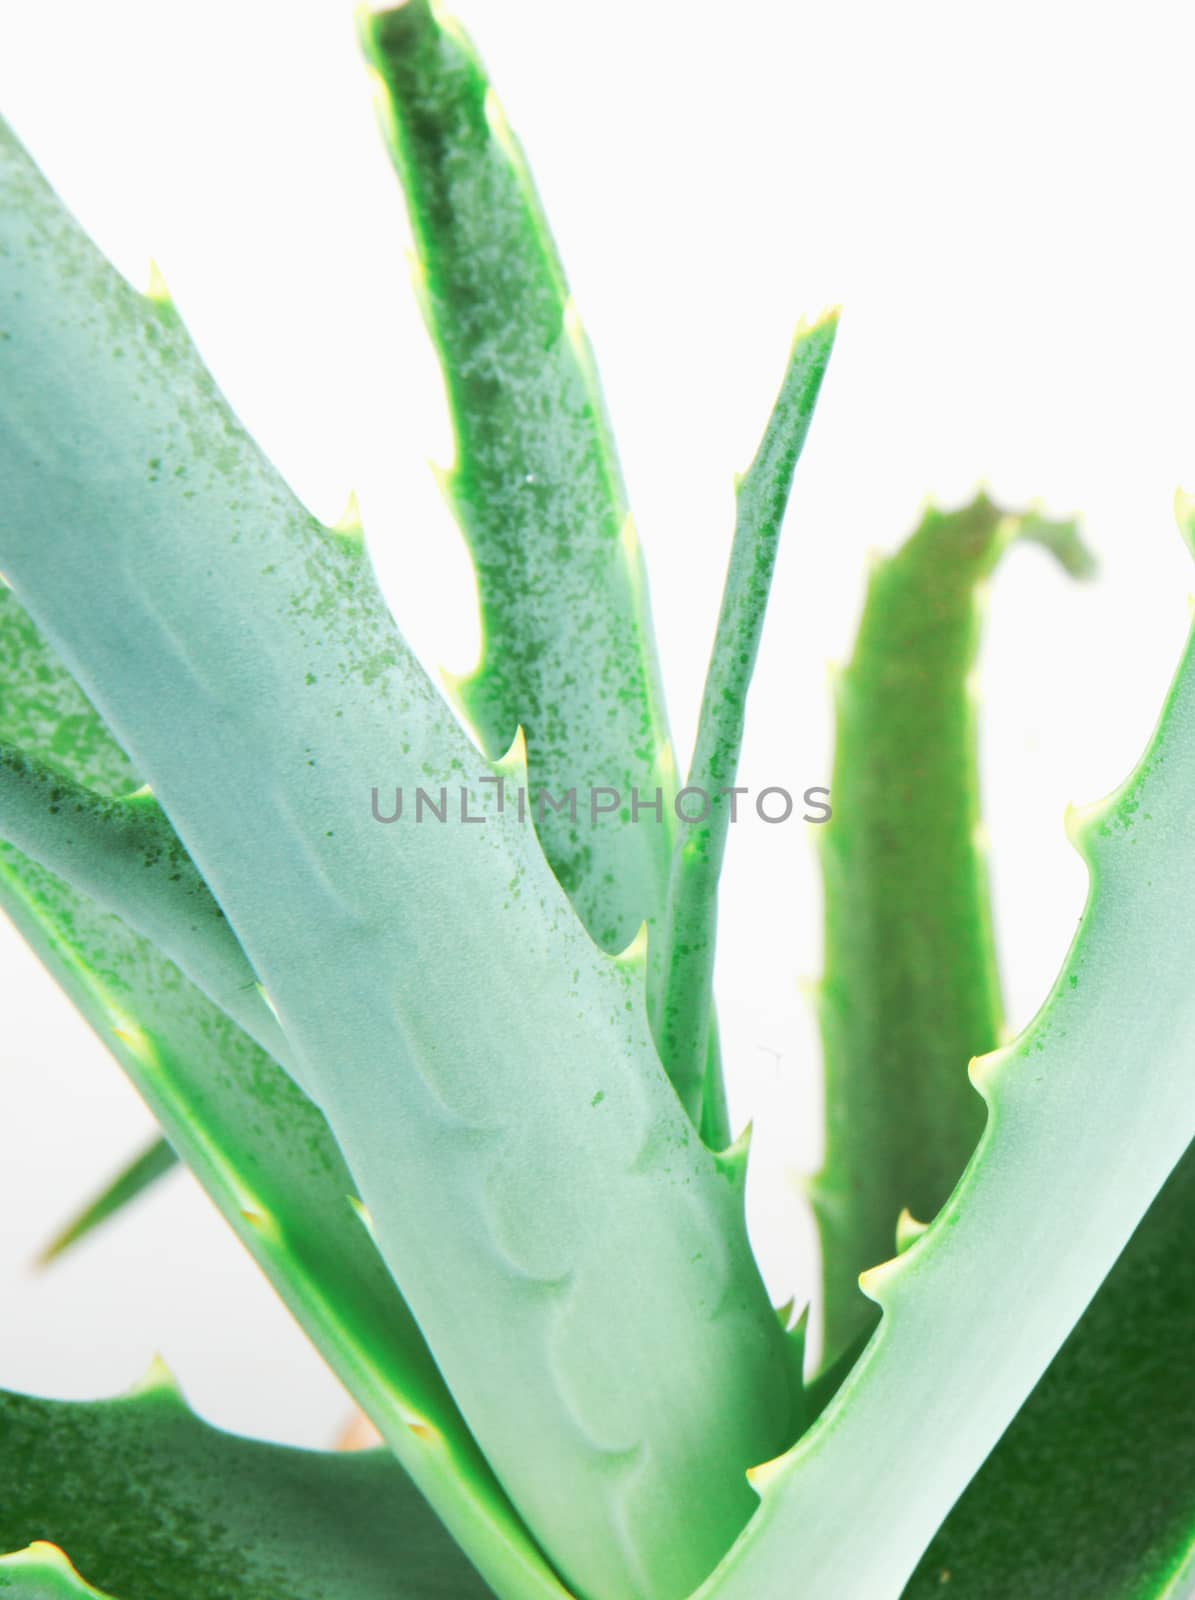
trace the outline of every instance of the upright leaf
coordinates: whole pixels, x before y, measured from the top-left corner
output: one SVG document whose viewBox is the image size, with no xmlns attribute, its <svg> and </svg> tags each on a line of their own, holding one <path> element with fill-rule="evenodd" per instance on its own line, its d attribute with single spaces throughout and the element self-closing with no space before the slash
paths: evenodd
<svg viewBox="0 0 1195 1600">
<path fill-rule="evenodd" d="M 512 1600 L 559 1600 L 561 1587 L 495 1480 L 449 1395 L 415 1321 L 349 1203 L 353 1183 L 325 1120 L 276 1063 L 195 988 L 150 942 L 10 846 L 0 846 L 0 903 L 116 1059 L 288 1307 L 497 1593 Z M 96 712 L 8 589 L 0 592 L 0 736 L 48 754 L 69 774 L 98 792 L 128 794 L 141 783 Z"/>
<path fill-rule="evenodd" d="M 742 743 L 747 694 L 759 648 L 783 519 L 796 467 L 811 422 L 837 329 L 837 313 L 832 313 L 796 334 L 781 389 L 753 462 L 736 487 L 736 525 L 713 650 L 706 679 L 694 753 L 684 794 L 687 822 L 674 847 L 667 906 L 660 934 L 660 955 L 651 967 L 648 996 L 662 1059 L 694 1123 L 702 1124 L 712 1014 L 718 883 L 736 798 L 733 790 Z"/>
<path fill-rule="evenodd" d="M 905 546 L 873 567 L 853 657 L 837 681 L 833 821 L 818 832 L 825 887 L 825 974 L 818 993 L 826 1072 L 826 1157 L 811 1192 L 821 1233 L 825 1302 L 825 1358 L 832 1360 L 875 1324 L 875 1310 L 858 1290 L 858 1274 L 891 1254 L 901 1211 L 928 1223 L 944 1203 L 983 1132 L 984 1106 L 966 1076 L 966 1062 L 999 1044 L 1002 1016 L 980 815 L 974 670 L 982 625 L 981 589 L 1012 540 L 1046 543 L 1070 572 L 1083 575 L 1091 566 L 1073 525 L 1005 512 L 982 495 L 958 512 L 927 511 Z"/>
<path fill-rule="evenodd" d="M 1003 1600 L 1018 1594 L 1040 1600 L 1180 1600 L 1191 1591 L 1175 1579 L 1195 1555 L 1195 1390 L 1189 1371 L 1195 1328 L 1195 1276 L 1190 1259 L 1195 1220 L 1195 1150 L 1187 1151 L 1087 1311 L 997 1447 L 935 1537 L 905 1592 L 904 1600 L 930 1600 L 948 1592 L 953 1600 Z"/>
<path fill-rule="evenodd" d="M 1189 1067 L 1195 1048 L 1195 1004 L 1190 975 L 1195 946 L 1189 907 L 1195 895 L 1195 839 L 1190 810 L 1195 789 L 1195 649 L 1189 644 L 1153 739 L 1133 775 L 1075 829 L 1092 878 L 1087 906 L 1058 980 L 1042 1010 L 1013 1044 L 974 1061 L 971 1073 L 988 1106 L 988 1122 L 966 1173 L 926 1232 L 899 1258 L 869 1271 L 863 1284 L 884 1315 L 867 1349 L 826 1410 L 793 1451 L 754 1475 L 763 1500 L 747 1530 L 701 1594 L 702 1600 L 752 1600 L 800 1581 L 802 1600 L 839 1600 L 846 1594 L 896 1600 L 933 1535 L 1057 1353 L 1195 1134 Z"/>
<path fill-rule="evenodd" d="M 492 1587 L 511 1600 L 560 1600 L 562 1590 L 485 1463 L 447 1390 L 415 1322 L 352 1207 L 353 1182 L 320 1114 L 276 1065 L 144 941 L 33 863 L 4 846 L 0 851 L 0 904 L 118 1061 L 272 1285 Z"/>
<path fill-rule="evenodd" d="M 609 951 L 626 947 L 643 921 L 660 917 L 667 889 L 675 781 L 642 564 L 591 355 L 525 160 L 469 40 L 425 0 L 412 0 L 363 19 L 364 46 L 379 78 L 386 135 L 408 199 L 427 323 L 443 366 L 458 455 L 445 486 L 474 557 L 485 637 L 480 666 L 455 687 L 489 754 L 498 758 L 523 726 L 530 784 L 557 799 L 576 790 L 580 812 L 537 810 L 537 824 L 549 861 L 592 935 Z M 649 803 L 661 792 L 660 821 L 648 810 L 633 819 L 632 792 Z"/>
<path fill-rule="evenodd" d="M 344 1151 L 379 1244 L 479 1445 L 566 1580 L 620 1600 L 648 1590 L 667 1600 L 687 1593 L 724 1551 L 751 1510 L 742 1470 L 795 1434 L 799 1419 L 788 1350 L 750 1252 L 738 1197 L 685 1118 L 651 1041 L 640 979 L 598 950 L 564 897 L 529 826 L 508 812 L 476 826 L 413 820 L 396 836 L 370 814 L 370 789 L 383 782 L 456 794 L 483 765 L 397 634 L 360 546 L 319 525 L 290 494 L 226 408 L 171 310 L 136 296 L 89 245 L 8 135 L 1 144 L 0 317 L 8 333 L 0 422 L 0 565 L 147 779 L 260 974 L 309 1086 Z M 627 1386 L 625 1372 L 647 1369 L 653 1384 Z"/>
</svg>

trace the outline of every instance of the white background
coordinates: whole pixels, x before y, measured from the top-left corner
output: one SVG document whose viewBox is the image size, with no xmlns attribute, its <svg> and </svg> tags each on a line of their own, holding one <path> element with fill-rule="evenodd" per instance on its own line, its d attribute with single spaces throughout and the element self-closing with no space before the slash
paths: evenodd
<svg viewBox="0 0 1195 1600">
<path fill-rule="evenodd" d="M 1103 568 L 1096 585 L 1071 586 L 1039 551 L 1017 551 L 995 581 L 982 671 L 984 784 L 1011 1022 L 1026 1022 L 1057 968 L 1083 901 L 1084 873 L 1061 833 L 1065 802 L 1091 800 L 1122 779 L 1148 735 L 1185 634 L 1190 568 L 1169 509 L 1178 483 L 1195 484 L 1195 298 L 1192 294 L 1190 47 L 1184 6 L 813 4 L 460 0 L 537 177 L 598 356 L 647 557 L 677 748 L 687 758 L 732 522 L 732 473 L 746 464 L 774 393 L 795 318 L 842 300 L 843 329 L 795 492 L 753 699 L 742 783 L 800 788 L 829 780 L 826 662 L 846 656 L 870 550 L 904 536 L 927 495 L 952 505 L 983 481 L 1009 505 L 1041 497 L 1052 512 L 1081 511 Z M 152 253 L 229 398 L 300 493 L 329 519 L 356 487 L 377 562 L 400 622 L 428 665 L 470 666 L 478 640 L 469 567 L 426 465 L 451 453 L 439 380 L 407 285 L 403 202 L 378 140 L 349 8 L 339 0 L 54 0 L 6 0 L 0 11 L 0 105 L 87 227 L 134 282 L 145 283 Z M 110 1392 L 131 1383 L 161 1350 L 202 1412 L 231 1426 L 299 1442 L 328 1443 L 348 1411 L 343 1397 L 190 1179 L 178 1178 L 46 1277 L 26 1272 L 36 1246 L 149 1132 L 147 1114 L 30 955 L 1 929 L 3 1147 L 0 1176 L 0 1382 L 64 1396 Z M 752 1225 L 775 1298 L 809 1295 L 816 1275 L 795 1176 L 818 1160 L 818 1042 L 797 980 L 819 968 L 819 892 L 808 829 L 750 825 L 734 830 L 727 869 L 718 980 L 737 1120 L 757 1119 Z"/>
</svg>

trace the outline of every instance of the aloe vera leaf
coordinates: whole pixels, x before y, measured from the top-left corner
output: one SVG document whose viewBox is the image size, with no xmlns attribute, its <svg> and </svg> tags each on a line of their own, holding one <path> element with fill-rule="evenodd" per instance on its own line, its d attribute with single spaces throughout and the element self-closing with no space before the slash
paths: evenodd
<svg viewBox="0 0 1195 1600">
<path fill-rule="evenodd" d="M 1129 780 L 1072 830 L 1092 879 L 1087 905 L 1059 978 L 1041 1011 L 1012 1044 L 974 1061 L 971 1074 L 988 1106 L 988 1123 L 962 1179 L 926 1232 L 903 1255 L 867 1272 L 863 1286 L 884 1313 L 876 1334 L 829 1406 L 793 1451 L 755 1473 L 761 1506 L 721 1568 L 701 1591 L 702 1600 L 755 1600 L 800 1576 L 802 1600 L 897 1599 L 932 1536 L 1056 1354 L 1195 1134 L 1189 1070 L 1195 1039 L 1190 906 L 1195 890 L 1195 837 L 1190 826 L 1190 796 L 1195 790 L 1195 647 L 1189 644 L 1153 739 Z"/>
<path fill-rule="evenodd" d="M 264 1050 L 295 1075 L 290 1048 L 257 983 L 257 978 L 229 924 L 151 793 L 111 798 L 96 793 L 25 751 L 0 741 L 0 837 L 74 885 L 79 891 L 119 916 L 177 963 L 192 981 L 236 1021 Z"/>
<path fill-rule="evenodd" d="M 4 581 L 0 582 L 0 736 L 5 742 L 30 751 L 95 792 L 110 797 L 130 795 L 143 786 L 143 781 L 71 676 L 46 645 L 37 628 Z"/>
<path fill-rule="evenodd" d="M 445 486 L 475 561 L 483 624 L 482 663 L 455 688 L 489 755 L 498 757 L 524 727 L 531 784 L 558 796 L 576 787 L 582 808 L 578 822 L 548 809 L 538 827 L 548 859 L 593 936 L 608 950 L 619 950 L 663 911 L 672 838 L 675 781 L 643 567 L 592 358 L 528 169 L 470 41 L 425 0 L 363 17 L 362 43 L 379 80 L 383 128 L 406 194 L 419 263 L 421 300 L 444 373 L 458 454 Z M 631 790 L 649 800 L 661 789 L 663 820 L 631 819 Z M 617 790 L 619 807 L 591 822 L 590 794 Z"/>
<path fill-rule="evenodd" d="M 135 295 L 86 240 L 14 142 L 4 139 L 0 305 L 7 338 L 0 464 L 6 495 L 0 562 L 20 597 L 150 784 L 240 938 L 346 1157 L 378 1242 L 479 1444 L 549 1557 L 575 1587 L 610 1597 L 686 1595 L 717 1560 L 752 1509 L 743 1468 L 796 1433 L 800 1419 L 787 1347 L 752 1258 L 738 1200 L 685 1117 L 652 1043 L 641 982 L 594 945 L 552 875 L 529 823 L 491 812 L 482 825 L 415 823 L 396 835 L 371 815 L 371 787 L 465 788 L 483 764 L 395 630 L 360 544 L 321 526 L 297 503 L 227 410 L 171 308 Z M 625 1383 L 628 1370 L 652 1370 L 649 1388 Z"/>
<path fill-rule="evenodd" d="M 238 1437 L 213 1428 L 194 1415 L 160 1365 L 132 1396 L 96 1402 L 60 1402 L 0 1391 L 0 1550 L 45 1540 L 65 1551 L 86 1581 L 125 1600 L 195 1600 L 202 1595 L 229 1600 L 294 1600 L 297 1595 L 336 1600 L 481 1600 L 489 1593 L 393 1458 L 383 1451 L 340 1454 L 280 1447 Z"/>
<path fill-rule="evenodd" d="M 497 1594 L 512 1600 L 559 1600 L 563 1590 L 485 1463 L 445 1387 L 417 1326 L 348 1200 L 353 1183 L 325 1120 L 285 1073 L 148 942 L 18 851 L 0 845 L 0 903 L 128 1075 L 258 1265 Z M 123 794 L 142 783 L 108 729 L 9 589 L 0 591 L 0 734 L 54 753 L 66 771 L 97 789 Z"/>
<path fill-rule="evenodd" d="M 1195 1275 L 1189 1265 L 1195 1213 L 1195 1150 L 1187 1151 L 1087 1311 L 932 1543 L 905 1591 L 904 1600 L 928 1600 L 948 1591 L 962 1600 L 1003 1600 L 1012 1595 L 1031 1595 L 1036 1600 L 1156 1600 L 1173 1593 L 1174 1580 L 1195 1548 L 1195 1389 L 1190 1380 L 1190 1353 L 1195 1324 Z"/>
<path fill-rule="evenodd" d="M 96 1196 L 76 1212 L 54 1235 L 39 1254 L 37 1264 L 44 1267 L 51 1264 L 138 1198 L 177 1166 L 178 1159 L 171 1145 L 159 1136 L 153 1140 L 117 1173 Z"/>
<path fill-rule="evenodd" d="M 983 1130 L 985 1111 L 965 1072 L 968 1059 L 998 1046 L 1003 1019 L 980 817 L 976 706 L 971 684 L 983 623 L 982 587 L 1010 543 L 1025 539 L 1047 544 L 1068 571 L 1083 576 L 1093 569 L 1074 524 L 1004 511 L 983 494 L 959 511 L 926 510 L 916 531 L 896 553 L 874 564 L 852 660 L 835 682 L 836 750 L 832 780 L 834 819 L 818 832 L 825 891 L 825 972 L 818 993 L 826 1076 L 826 1156 L 811 1193 L 822 1241 L 825 1357 L 830 1362 L 874 1324 L 876 1311 L 858 1290 L 858 1274 L 891 1253 L 896 1222 L 903 1207 L 923 1222 L 936 1215 L 963 1170 Z"/>
<path fill-rule="evenodd" d="M 491 1474 L 444 1385 L 425 1342 L 351 1204 L 353 1182 L 320 1114 L 283 1072 L 147 942 L 10 847 L 0 847 L 0 905 L 115 1057 L 254 1260 L 497 1594 L 516 1600 L 559 1600 L 563 1591 Z"/>
<path fill-rule="evenodd" d="M 592 357 L 522 150 L 508 126 L 476 52 L 458 24 L 424 0 L 362 17 L 362 46 L 377 75 L 384 132 L 405 192 L 418 256 L 418 297 L 445 376 L 458 460 L 442 483 L 473 553 L 483 615 L 483 658 L 477 670 L 451 685 L 492 756 L 507 750 L 517 726 L 526 731 L 529 781 L 558 799 L 576 786 L 584 805 L 608 807 L 617 789 L 619 810 L 582 817 L 579 828 L 546 804 L 538 828 L 548 859 L 590 933 L 609 950 L 623 950 L 643 920 L 655 928 L 664 912 L 675 833 L 675 771 L 643 564 Z M 731 1141 L 715 1018 L 705 1064 L 707 1107 L 699 1128 L 708 1147 L 721 1150 Z M 584 635 L 588 665 L 578 672 L 577 629 Z M 637 822 L 630 800 L 636 790 L 646 803 Z M 648 807 L 659 791 L 660 815 Z"/>
<path fill-rule="evenodd" d="M 730 1145 L 733 1137 L 723 1068 L 720 1038 L 715 1005 L 711 1002 L 708 1048 L 702 1095 L 702 1106 L 699 1130 L 704 1143 L 712 1150 L 723 1151 Z"/>
<path fill-rule="evenodd" d="M 674 848 L 667 905 L 661 932 L 661 958 L 653 968 L 659 980 L 648 992 L 661 1058 L 693 1120 L 700 1124 L 708 1054 L 717 917 L 717 891 L 735 799 L 732 792 L 741 751 L 747 694 L 758 653 L 783 520 L 797 463 L 806 439 L 837 330 L 836 311 L 796 333 L 779 394 L 752 464 L 736 485 L 736 525 L 715 638 L 704 689 L 695 748 L 682 801 L 693 820 L 682 828 Z"/>
<path fill-rule="evenodd" d="M 34 750 L 64 773 L 85 779 L 94 791 L 107 796 L 130 795 L 140 787 L 140 780 L 77 686 L 48 650 L 10 590 L 0 585 L 0 739 Z M 176 1158 L 167 1141 L 157 1140 L 145 1150 L 55 1235 L 39 1256 L 39 1264 L 47 1265 L 138 1196 L 174 1165 Z"/>
</svg>

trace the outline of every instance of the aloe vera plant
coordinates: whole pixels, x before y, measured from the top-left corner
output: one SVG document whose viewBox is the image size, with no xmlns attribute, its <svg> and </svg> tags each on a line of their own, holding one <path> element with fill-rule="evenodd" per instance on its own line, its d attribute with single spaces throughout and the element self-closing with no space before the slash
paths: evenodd
<svg viewBox="0 0 1195 1600">
<path fill-rule="evenodd" d="M 1194 1321 L 1190 1079 L 1195 667 L 1187 655 L 1142 761 L 1116 795 L 1073 822 L 1092 887 L 1056 986 L 1027 1030 L 1005 1043 L 979 824 L 973 671 L 981 585 L 1010 544 L 1043 543 L 1078 577 L 1091 565 L 1074 526 L 991 503 L 928 514 L 905 547 L 874 570 L 854 658 L 839 680 L 832 802 L 812 809 L 825 876 L 827 1155 L 812 1192 L 823 1240 L 825 1347 L 818 1367 L 768 1302 L 743 1220 L 747 1141 L 730 1142 L 712 984 L 718 883 L 734 807 L 744 715 L 786 503 L 835 341 L 836 313 L 800 326 L 756 456 L 744 474 L 694 754 L 682 789 L 670 743 L 643 565 L 588 347 L 521 153 L 468 40 L 425 0 L 361 22 L 418 250 L 423 308 L 444 370 L 458 453 L 445 485 L 476 563 L 485 642 L 477 672 L 448 686 L 471 735 L 406 647 L 379 592 L 357 519 L 325 527 L 294 496 L 221 398 L 160 282 L 140 295 L 102 259 L 6 127 L 0 133 L 0 902 L 145 1099 L 164 1137 L 46 1249 L 55 1255 L 179 1159 L 190 1167 L 384 1443 L 362 1458 L 286 1450 L 224 1435 L 195 1419 L 160 1369 L 133 1396 L 82 1404 L 0 1394 L 0 1589 L 21 1597 L 501 1596 L 505 1600 L 894 1600 L 931 1594 L 1157 1600 L 1195 1590 L 1195 1393 L 1185 1367 Z M 882 798 L 904 773 L 933 803 L 897 832 Z"/>
</svg>

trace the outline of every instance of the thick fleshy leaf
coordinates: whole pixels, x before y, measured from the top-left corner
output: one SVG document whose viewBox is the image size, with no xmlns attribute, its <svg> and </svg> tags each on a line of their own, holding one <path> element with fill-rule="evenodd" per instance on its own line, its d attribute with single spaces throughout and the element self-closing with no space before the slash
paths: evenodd
<svg viewBox="0 0 1195 1600">
<path fill-rule="evenodd" d="M 821 1236 L 825 1298 L 824 1358 L 831 1362 L 875 1323 L 875 1309 L 858 1290 L 858 1274 L 891 1254 L 901 1209 L 928 1223 L 945 1202 L 982 1133 L 985 1108 L 966 1076 L 966 1061 L 1000 1043 L 1002 1016 L 980 815 L 976 706 L 972 683 L 983 619 L 982 587 L 1010 543 L 1031 540 L 1049 547 L 1068 571 L 1082 576 L 1092 565 L 1073 524 L 1007 512 L 982 495 L 958 512 L 926 511 L 917 530 L 895 554 L 874 564 L 852 660 L 836 681 L 836 752 L 832 781 L 834 819 L 818 833 L 825 887 L 825 975 L 817 992 L 826 1071 L 826 1158 L 811 1190 Z"/>
<path fill-rule="evenodd" d="M 1195 993 L 1189 980 L 1195 947 L 1190 908 L 1195 895 L 1195 648 L 1188 647 L 1151 744 L 1123 788 L 1087 813 L 1073 831 L 1092 876 L 1088 904 L 1059 978 L 1042 1010 L 1014 1043 L 973 1062 L 972 1075 L 988 1106 L 988 1123 L 966 1173 L 930 1226 L 904 1254 L 866 1273 L 863 1286 L 884 1312 L 875 1336 L 833 1400 L 794 1450 L 755 1474 L 761 1507 L 719 1571 L 700 1592 L 703 1600 L 751 1600 L 799 1583 L 802 1600 L 839 1600 L 846 1594 L 896 1600 L 936 1531 L 1054 1358 L 1195 1135 L 1189 1068 L 1195 1049 Z"/>
<path fill-rule="evenodd" d="M 224 1434 L 194 1416 L 159 1369 L 139 1392 L 126 1398 L 89 1403 L 51 1401 L 0 1391 L 0 1550 L 47 1543 L 65 1551 L 84 1583 L 122 1600 L 475 1600 L 489 1592 L 395 1461 L 384 1451 L 338 1454 L 284 1448 Z M 46 1594 L 72 1593 L 69 1570 L 46 1549 L 0 1565 L 0 1594 L 8 1578 L 29 1583 L 40 1559 Z"/>
<path fill-rule="evenodd" d="M 837 330 L 837 313 L 832 313 L 796 334 L 781 389 L 754 460 L 738 483 L 736 525 L 715 640 L 704 691 L 694 753 L 687 780 L 686 815 L 696 818 L 684 826 L 674 849 L 667 907 L 660 933 L 660 954 L 649 966 L 649 1003 L 662 1060 L 693 1120 L 701 1126 L 712 1010 L 718 886 L 735 799 L 733 793 L 742 743 L 747 695 L 759 648 L 782 524 L 796 467 L 806 439 Z"/>
<path fill-rule="evenodd" d="M 146 778 L 242 942 L 347 1159 L 378 1244 L 479 1444 L 551 1559 L 579 1589 L 676 1600 L 709 1570 L 751 1512 L 742 1470 L 792 1437 L 800 1421 L 789 1353 L 747 1243 L 740 1201 L 690 1127 L 652 1043 L 640 978 L 595 947 L 552 875 L 530 825 L 511 814 L 385 829 L 369 807 L 371 786 L 457 794 L 487 769 L 395 631 L 360 544 L 318 524 L 287 490 L 222 402 L 171 308 L 135 295 L 82 236 L 9 135 L 0 146 L 5 196 L 0 276 L 5 343 L 0 475 L 5 487 L 0 566 Z M 627 1385 L 626 1372 L 647 1369 L 651 1385 Z"/>
<path fill-rule="evenodd" d="M 443 1384 L 423 1338 L 352 1207 L 353 1182 L 319 1113 L 279 1068 L 142 938 L 6 846 L 0 850 L 0 904 L 116 1058 L 270 1282 L 499 1595 L 559 1600 L 561 1588 L 492 1476 Z"/>
<path fill-rule="evenodd" d="M 28 751 L 0 741 L 0 838 L 72 884 L 80 893 L 117 915 L 170 958 L 275 1060 L 293 1071 L 292 1052 L 233 931 L 152 794 L 141 792 L 112 798 L 92 791 Z"/>
<path fill-rule="evenodd" d="M 424 311 L 442 365 L 456 438 L 457 459 L 444 484 L 474 557 L 483 619 L 483 656 L 477 671 L 455 687 L 490 756 L 499 757 L 523 726 L 530 784 L 557 797 L 577 791 L 579 816 L 547 809 L 536 821 L 549 860 L 593 936 L 610 951 L 620 950 L 663 910 L 674 825 L 675 778 L 648 607 L 645 576 L 591 354 L 528 169 L 475 52 L 460 28 L 425 0 L 412 0 L 363 19 L 363 44 L 378 76 L 384 128 L 409 204 Z M 632 789 L 648 799 L 663 793 L 662 821 L 648 811 L 631 820 Z"/>
<path fill-rule="evenodd" d="M 1195 1273 L 1190 1262 L 1195 1220 L 1195 1151 L 1189 1151 L 1165 1186 L 1088 1310 L 933 1542 L 905 1592 L 904 1599 L 1005 1600 L 1012 1595 L 1037 1600 L 1185 1600 L 1192 1590 L 1175 1579 L 1195 1554 L 1195 1388 L 1189 1371 L 1195 1328 Z"/>
<path fill-rule="evenodd" d="M 644 920 L 654 929 L 664 915 L 676 829 L 676 779 L 643 565 L 593 362 L 531 175 L 476 53 L 461 28 L 426 0 L 412 0 L 363 19 L 362 42 L 376 72 L 384 131 L 406 194 L 418 256 L 417 289 L 443 371 L 455 434 L 458 460 L 442 482 L 475 559 L 483 621 L 483 660 L 454 690 L 492 756 L 501 755 L 521 726 L 527 742 L 528 783 L 557 800 L 577 790 L 578 818 L 533 799 L 538 830 L 551 864 L 591 934 L 609 950 L 623 950 Z M 716 1022 L 709 1033 L 702 1133 L 710 1147 L 721 1150 L 730 1140 Z"/>
<path fill-rule="evenodd" d="M 145 939 L 12 847 L 0 846 L 0 903 L 117 1060 L 296 1318 L 500 1596 L 553 1600 L 562 1590 L 487 1467 L 443 1384 L 423 1337 L 349 1202 L 354 1185 L 325 1121 L 284 1072 Z M 45 752 L 67 772 L 100 792 L 127 794 L 141 783 L 89 702 L 9 590 L 0 590 L 0 735 Z"/>
</svg>

